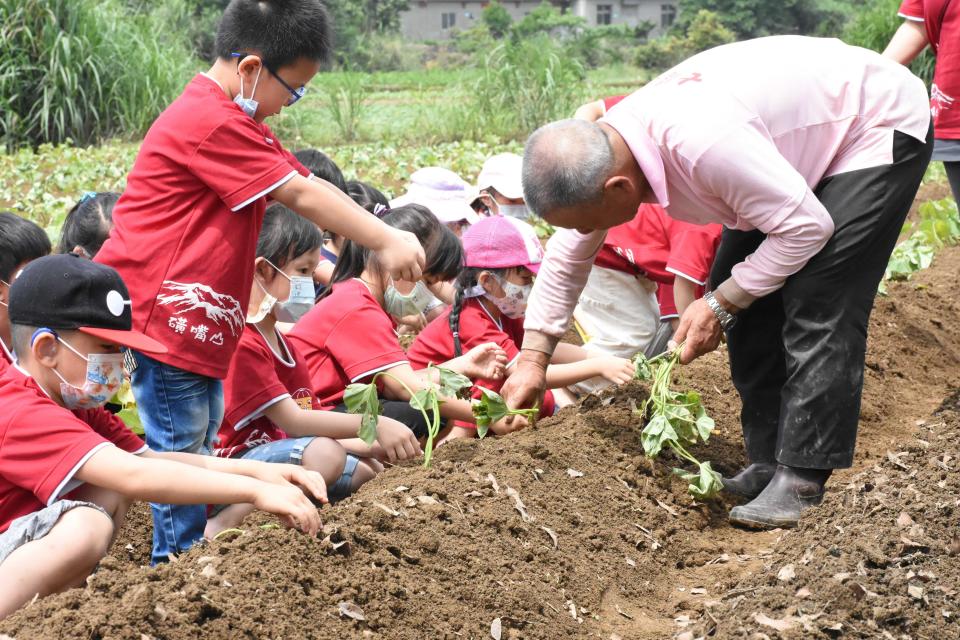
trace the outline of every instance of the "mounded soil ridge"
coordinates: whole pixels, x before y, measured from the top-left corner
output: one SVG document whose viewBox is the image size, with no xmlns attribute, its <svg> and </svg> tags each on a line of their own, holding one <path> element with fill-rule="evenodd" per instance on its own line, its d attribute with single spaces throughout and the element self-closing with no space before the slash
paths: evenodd
<svg viewBox="0 0 960 640">
<path fill-rule="evenodd" d="M 456 442 L 438 450 L 432 469 L 411 465 L 393 467 L 339 505 L 323 508 L 324 532 L 315 540 L 278 528 L 268 516 L 252 516 L 239 531 L 198 546 L 167 566 L 147 568 L 151 527 L 146 506 L 136 504 L 112 551 L 84 588 L 38 600 L 0 624 L 0 633 L 16 638 L 184 639 L 189 638 L 659 638 L 956 637 L 958 566 L 956 543 L 960 418 L 950 390 L 960 385 L 960 330 L 955 295 L 960 249 L 944 249 L 931 268 L 905 283 L 892 283 L 873 313 L 856 466 L 835 475 L 824 506 L 804 518 L 798 530 L 758 533 L 732 528 L 726 520 L 730 502 L 695 503 L 670 468 L 678 462 L 667 456 L 653 463 L 642 455 L 640 423 L 632 411 L 646 396 L 646 388 L 636 382 L 568 409 L 532 429 L 500 439 Z M 699 391 L 718 428 L 710 442 L 693 453 L 728 474 L 743 464 L 738 401 L 721 351 L 677 372 L 676 385 Z"/>
</svg>

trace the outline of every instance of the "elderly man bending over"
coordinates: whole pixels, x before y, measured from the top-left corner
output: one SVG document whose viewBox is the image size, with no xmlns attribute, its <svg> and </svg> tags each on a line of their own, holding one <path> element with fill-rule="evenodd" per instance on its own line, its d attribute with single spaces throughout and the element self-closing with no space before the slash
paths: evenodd
<svg viewBox="0 0 960 640">
<path fill-rule="evenodd" d="M 852 465 L 860 405 L 868 319 L 879 282 L 932 152 L 930 117 L 925 87 L 907 69 L 872 52 L 834 40 L 780 36 L 722 46 L 694 56 L 625 99 L 596 124 L 570 119 L 538 129 L 527 142 L 523 169 L 524 197 L 533 211 L 562 229 L 551 241 L 527 310 L 522 355 L 503 392 L 511 406 L 529 406 L 542 394 L 544 368 L 571 315 L 607 229 L 632 218 L 641 202 L 659 202 L 673 218 L 698 223 L 719 222 L 726 226 L 710 279 L 713 291 L 689 306 L 673 339 L 683 344 L 682 363 L 715 349 L 726 331 L 733 380 L 743 400 L 741 419 L 750 466 L 723 483 L 726 490 L 752 500 L 731 510 L 731 520 L 752 527 L 795 526 L 803 509 L 820 503 L 830 471 Z"/>
</svg>

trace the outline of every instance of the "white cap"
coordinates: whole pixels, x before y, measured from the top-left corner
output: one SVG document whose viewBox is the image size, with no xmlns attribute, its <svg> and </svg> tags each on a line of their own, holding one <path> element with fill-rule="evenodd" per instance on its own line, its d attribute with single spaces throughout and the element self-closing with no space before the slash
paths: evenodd
<svg viewBox="0 0 960 640">
<path fill-rule="evenodd" d="M 518 199 L 523 198 L 522 179 L 522 157 L 512 153 L 503 153 L 491 157 L 486 160 L 483 166 L 478 179 L 477 190 L 481 191 L 491 187 L 507 199 Z"/>
<path fill-rule="evenodd" d="M 413 173 L 405 193 L 390 202 L 391 208 L 412 204 L 424 205 L 442 222 L 448 224 L 465 220 L 472 224 L 480 218 L 467 202 L 467 194 L 470 186 L 454 172 L 440 167 L 425 167 Z"/>
</svg>

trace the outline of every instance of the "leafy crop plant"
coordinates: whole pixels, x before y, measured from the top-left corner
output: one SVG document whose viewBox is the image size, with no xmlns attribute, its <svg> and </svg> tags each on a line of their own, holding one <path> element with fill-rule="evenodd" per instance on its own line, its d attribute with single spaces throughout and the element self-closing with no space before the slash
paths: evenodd
<svg viewBox="0 0 960 640">
<path fill-rule="evenodd" d="M 710 461 L 700 462 L 685 448 L 700 441 L 706 442 L 716 426 L 714 420 L 708 416 L 703 406 L 700 394 L 694 391 L 679 392 L 670 389 L 671 374 L 680 357 L 681 346 L 670 352 L 666 352 L 649 360 L 641 353 L 634 358 L 636 379 L 652 383 L 649 396 L 637 413 L 647 420 L 640 438 L 647 457 L 656 458 L 665 446 L 670 448 L 680 457 L 696 465 L 698 471 L 694 473 L 678 468 L 672 470 L 688 483 L 688 491 L 695 499 L 704 500 L 717 494 L 722 488 L 720 476 L 712 467 Z"/>
</svg>

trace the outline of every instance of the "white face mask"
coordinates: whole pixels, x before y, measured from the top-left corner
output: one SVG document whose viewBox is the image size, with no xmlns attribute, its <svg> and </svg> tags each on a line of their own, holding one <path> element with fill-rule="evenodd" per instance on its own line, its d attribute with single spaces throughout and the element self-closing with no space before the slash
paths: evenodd
<svg viewBox="0 0 960 640">
<path fill-rule="evenodd" d="M 494 276 L 505 292 L 504 298 L 497 298 L 486 292 L 485 297 L 490 300 L 496 305 L 500 312 L 509 318 L 514 319 L 519 318 L 524 316 L 528 300 L 533 288 L 533 284 L 525 285 L 517 285 L 508 281 L 498 276 Z"/>
<path fill-rule="evenodd" d="M 407 294 L 400 293 L 392 283 L 385 288 L 384 295 L 384 306 L 387 313 L 396 318 L 422 314 L 434 297 L 422 281 L 418 281 L 411 292 Z"/>
<path fill-rule="evenodd" d="M 264 286 L 254 275 L 254 280 L 260 288 L 264 295 L 255 313 L 252 315 L 248 313 L 246 318 L 246 322 L 255 324 L 261 321 L 271 312 L 278 301 L 278 299 L 268 292 Z M 271 266 L 276 271 L 285 278 L 292 279 L 288 276 L 271 262 L 264 257 L 265 262 Z M 291 298 L 288 296 L 287 301 Z"/>
<path fill-rule="evenodd" d="M 254 118 L 259 106 L 259 102 L 253 98 L 258 82 L 260 73 L 263 67 L 261 65 L 258 70 L 250 98 L 243 98 L 243 85 L 244 83 L 242 73 L 240 76 L 240 93 L 234 98 L 234 102 L 240 106 L 241 108 L 249 117 Z"/>
<path fill-rule="evenodd" d="M 56 369 L 52 370 L 60 380 L 60 393 L 65 407 L 70 410 L 95 409 L 103 406 L 117 393 L 123 382 L 123 369 L 124 355 L 120 353 L 97 353 L 84 356 L 58 336 L 56 340 L 88 363 L 84 383 L 80 387 L 70 384 Z"/>
<path fill-rule="evenodd" d="M 0 283 L 7 286 L 8 292 L 8 296 L 9 294 L 10 284 L 5 281 L 1 279 L 0 278 Z M 0 305 L 5 306 L 3 307 L 8 307 L 8 305 L 5 301 L 0 301 Z"/>
<path fill-rule="evenodd" d="M 282 322 L 295 323 L 309 311 L 313 308 L 315 301 L 315 291 L 313 278 L 306 276 L 294 276 L 289 278 L 291 283 L 291 292 L 289 298 L 277 310 L 277 318 Z"/>
<path fill-rule="evenodd" d="M 498 207 L 500 215 L 515 218 L 523 221 L 527 221 L 531 217 L 531 213 L 525 204 L 498 204 Z"/>
</svg>

